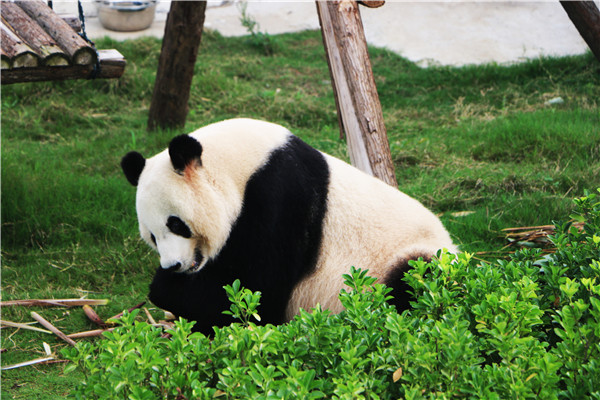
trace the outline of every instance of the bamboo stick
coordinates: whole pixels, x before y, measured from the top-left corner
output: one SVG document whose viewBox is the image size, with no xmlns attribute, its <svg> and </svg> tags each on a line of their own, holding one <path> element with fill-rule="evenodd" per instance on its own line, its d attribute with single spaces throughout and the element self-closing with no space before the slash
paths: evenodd
<svg viewBox="0 0 600 400">
<path fill-rule="evenodd" d="M 108 299 L 26 299 L 24 300 L 13 300 L 0 302 L 0 307 L 9 306 L 55 306 L 70 307 L 74 306 L 95 305 L 104 305 L 108 304 Z"/>
<path fill-rule="evenodd" d="M 52 332 L 48 330 L 39 328 L 37 327 L 22 323 L 12 322 L 13 321 L 0 320 L 0 325 L 17 328 L 35 331 L 51 334 L 52 334 Z"/>
<path fill-rule="evenodd" d="M 92 308 L 92 307 L 88 305 L 84 305 L 83 308 L 84 312 L 88 318 L 89 319 L 97 325 L 101 327 L 101 328 L 105 328 L 107 325 L 98 315 Z"/>
<path fill-rule="evenodd" d="M 50 331 L 69 344 L 76 347 L 76 343 L 48 321 L 42 317 L 42 316 L 35 312 L 31 312 L 31 316 L 35 319 L 43 326 L 50 330 Z"/>
<path fill-rule="evenodd" d="M 100 336 L 102 333 L 107 332 L 113 331 L 115 328 L 107 328 L 105 329 L 98 329 L 86 331 L 79 332 L 66 335 L 68 339 L 76 339 L 92 337 Z"/>
<path fill-rule="evenodd" d="M 14 364 L 3 366 L 0 369 L 3 370 L 8 370 L 22 367 L 27 366 L 38 364 L 50 361 L 52 361 L 56 358 L 54 356 L 50 356 L 48 357 L 44 357 L 38 358 L 31 360 Z"/>
<path fill-rule="evenodd" d="M 143 309 L 148 319 L 148 320 L 152 325 L 156 325 L 156 321 L 155 320 L 150 313 L 148 309 L 144 307 Z"/>
<path fill-rule="evenodd" d="M 121 318 L 124 312 L 121 312 L 107 319 L 107 320 L 110 324 L 111 320 L 117 320 Z M 133 307 L 127 310 L 129 313 L 136 309 L 138 309 L 142 307 L 146 302 L 144 301 Z"/>
</svg>

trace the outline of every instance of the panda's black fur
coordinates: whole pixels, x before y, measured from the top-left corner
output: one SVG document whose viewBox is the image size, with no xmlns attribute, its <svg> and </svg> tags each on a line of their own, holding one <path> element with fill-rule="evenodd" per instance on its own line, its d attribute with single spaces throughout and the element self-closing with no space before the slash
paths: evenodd
<svg viewBox="0 0 600 400">
<path fill-rule="evenodd" d="M 197 321 L 195 329 L 207 334 L 212 332 L 212 327 L 225 325 L 231 322 L 231 318 L 221 312 L 229 309 L 230 304 L 223 289 L 224 285 L 231 284 L 236 278 L 241 280 L 243 286 L 262 293 L 259 311 L 261 322 L 278 324 L 284 322 L 286 306 L 294 285 L 314 269 L 321 241 L 323 219 L 326 211 L 329 170 L 323 155 L 296 137 L 292 135 L 287 144 L 271 154 L 267 163 L 253 174 L 247 185 L 241 214 L 233 226 L 228 240 L 216 259 L 209 261 L 199 272 L 189 275 L 159 268 L 150 287 L 150 300 L 156 305 L 187 319 Z"/>
</svg>

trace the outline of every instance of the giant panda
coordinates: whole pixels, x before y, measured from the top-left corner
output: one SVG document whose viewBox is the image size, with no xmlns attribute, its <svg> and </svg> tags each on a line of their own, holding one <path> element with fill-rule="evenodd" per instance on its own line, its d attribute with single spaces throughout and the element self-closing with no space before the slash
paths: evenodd
<svg viewBox="0 0 600 400">
<path fill-rule="evenodd" d="M 136 208 L 141 236 L 160 255 L 160 265 L 150 286 L 149 298 L 155 305 L 196 323 L 195 330 L 210 334 L 214 326 L 224 326 L 233 321 L 222 312 L 230 307 L 223 287 L 239 278 L 243 286 L 262 293 L 259 311 L 262 323 L 278 324 L 288 321 L 302 308 L 307 310 L 319 304 L 335 313 L 343 310 L 338 295 L 343 286 L 343 276 L 352 266 L 369 270 L 369 275 L 392 288 L 393 303 L 400 309 L 406 309 L 410 298 L 402 278 L 410 260 L 420 257 L 431 258 L 440 249 L 457 250 L 439 219 L 415 199 L 338 159 L 312 148 L 285 128 L 272 123 L 249 119 L 232 119 L 206 126 L 188 135 L 177 136 L 170 143 L 168 149 L 148 159 L 136 152 L 129 152 L 120 162 L 128 182 L 137 187 Z"/>
</svg>

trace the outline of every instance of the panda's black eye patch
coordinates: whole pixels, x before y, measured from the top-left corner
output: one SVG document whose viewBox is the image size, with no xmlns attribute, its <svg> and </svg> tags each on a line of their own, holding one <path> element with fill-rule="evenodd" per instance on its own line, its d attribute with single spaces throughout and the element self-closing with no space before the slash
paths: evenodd
<svg viewBox="0 0 600 400">
<path fill-rule="evenodd" d="M 167 221 L 166 225 L 172 233 L 181 236 L 185 238 L 191 238 L 191 231 L 189 227 L 179 218 L 175 216 L 170 216 Z"/>
<path fill-rule="evenodd" d="M 155 246 L 157 245 L 155 236 L 151 233 L 150 236 L 151 240 Z"/>
</svg>

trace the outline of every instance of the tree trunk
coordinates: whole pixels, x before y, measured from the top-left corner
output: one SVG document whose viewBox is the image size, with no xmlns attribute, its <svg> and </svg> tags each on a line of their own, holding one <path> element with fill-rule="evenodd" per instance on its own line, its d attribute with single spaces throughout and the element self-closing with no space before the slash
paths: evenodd
<svg viewBox="0 0 600 400">
<path fill-rule="evenodd" d="M 148 129 L 183 127 L 188 113 L 188 103 L 195 64 L 201 39 L 205 15 L 206 1 L 173 1 L 167 18 L 153 95 L 149 113 Z"/>
<path fill-rule="evenodd" d="M 351 0 L 321 1 L 316 2 L 333 85 L 341 128 L 346 134 L 350 159 L 353 165 L 395 187 L 397 183 L 381 109 L 374 79 L 360 15 L 357 3 Z"/>
<path fill-rule="evenodd" d="M 600 61 L 600 12 L 594 1 L 560 1 L 562 6 L 587 44 L 598 61 Z"/>
</svg>

